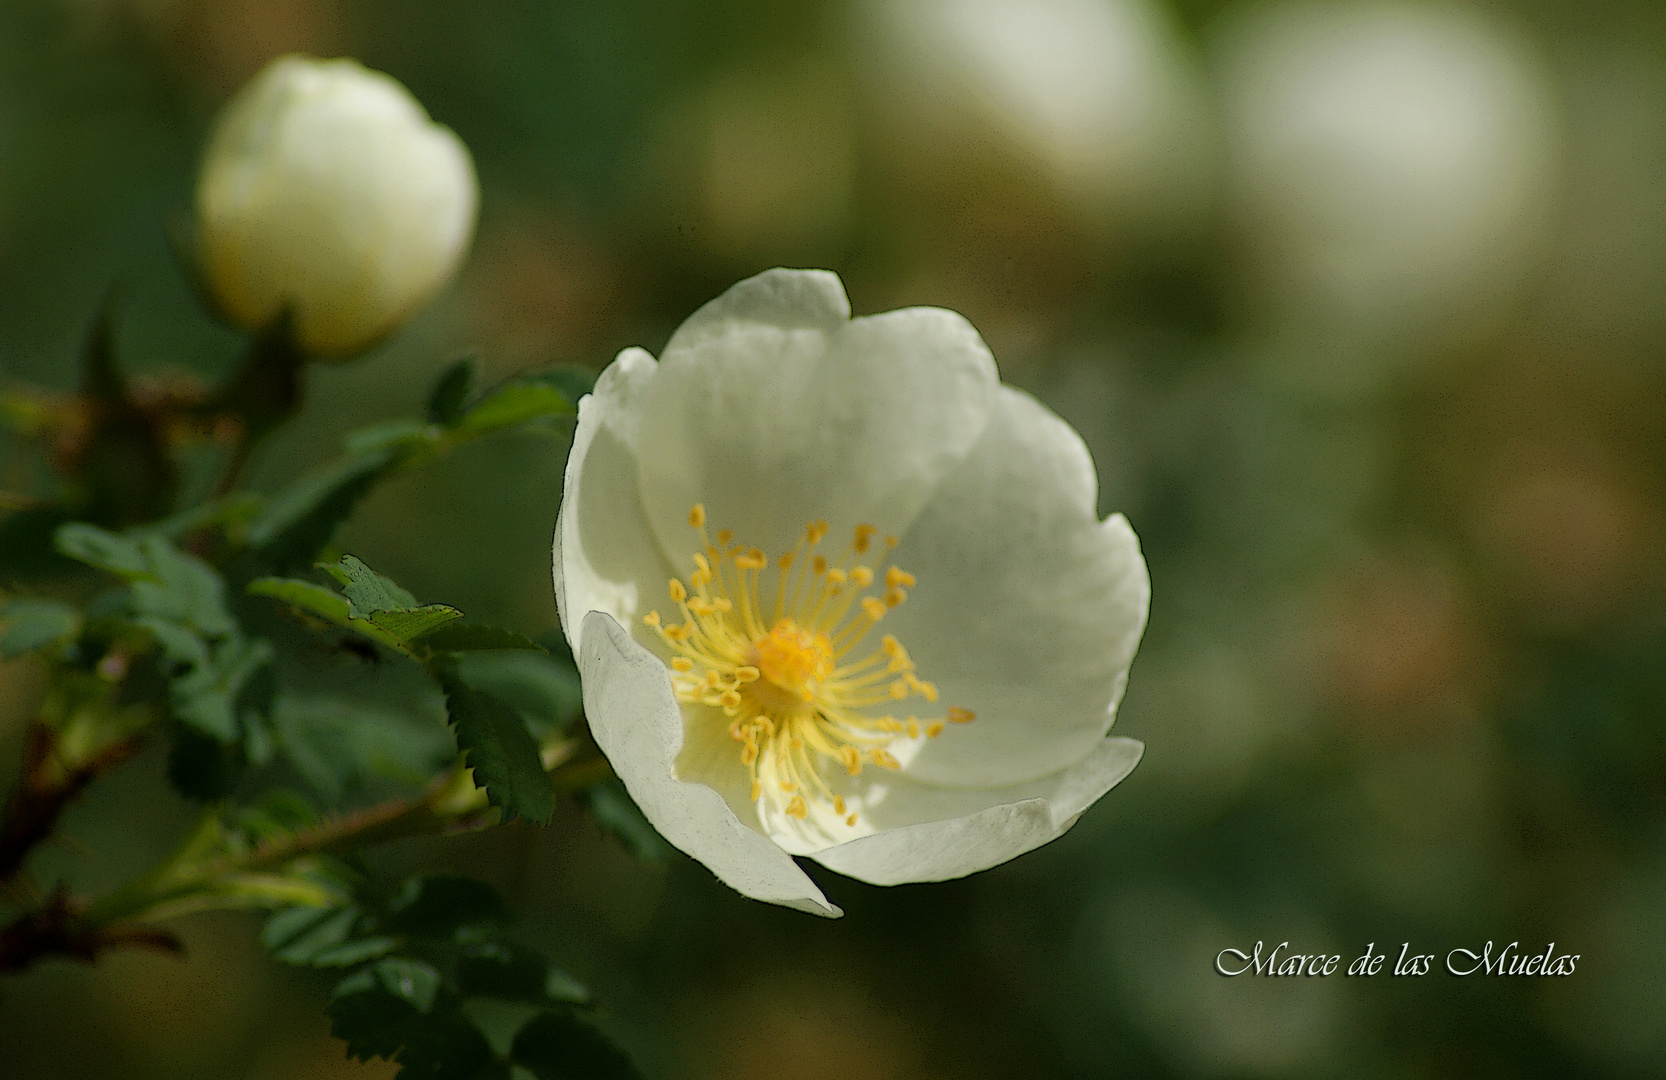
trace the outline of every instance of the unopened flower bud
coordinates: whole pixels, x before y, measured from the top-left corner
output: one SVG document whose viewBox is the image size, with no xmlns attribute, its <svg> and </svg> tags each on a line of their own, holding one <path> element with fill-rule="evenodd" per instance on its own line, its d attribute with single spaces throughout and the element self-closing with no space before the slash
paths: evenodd
<svg viewBox="0 0 1666 1080">
<path fill-rule="evenodd" d="M 291 55 L 274 61 L 226 104 L 211 137 L 199 176 L 196 199 L 201 268 L 207 286 L 228 317 L 252 331 L 265 330 L 287 311 L 296 345 L 309 353 L 342 356 L 361 352 L 398 327 L 451 278 L 472 237 L 479 197 L 469 151 L 451 129 L 435 124 L 400 82 L 349 59 L 323 61 Z"/>
</svg>

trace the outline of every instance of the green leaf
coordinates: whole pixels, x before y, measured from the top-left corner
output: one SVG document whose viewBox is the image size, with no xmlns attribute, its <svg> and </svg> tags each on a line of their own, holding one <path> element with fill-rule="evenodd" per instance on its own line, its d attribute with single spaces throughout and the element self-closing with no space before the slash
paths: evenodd
<svg viewBox="0 0 1666 1080">
<path fill-rule="evenodd" d="M 544 647 L 515 632 L 494 627 L 478 625 L 448 626 L 426 635 L 423 643 L 432 650 L 446 652 L 508 650 L 527 650 L 545 653 Z"/>
<path fill-rule="evenodd" d="M 280 910 L 270 917 L 262 931 L 261 940 L 277 960 L 290 964 L 323 967 L 344 967 L 385 956 L 398 946 L 396 939 L 387 936 L 353 937 L 353 931 L 364 920 L 358 907 L 343 908 L 294 907 Z"/>
<path fill-rule="evenodd" d="M 442 724 L 418 719 L 404 712 L 339 699 L 286 694 L 278 698 L 272 715 L 279 751 L 312 787 L 333 804 L 351 789 L 382 778 L 413 788 L 424 783 L 455 756 L 452 741 Z"/>
<path fill-rule="evenodd" d="M 309 962 L 313 967 L 346 967 L 388 955 L 399 946 L 398 939 L 382 936 L 370 936 L 347 941 L 338 946 L 318 952 Z"/>
<path fill-rule="evenodd" d="M 417 1011 L 426 1013 L 432 1008 L 441 986 L 441 976 L 432 966 L 423 961 L 404 958 L 389 958 L 367 969 L 378 985 L 390 994 L 412 1005 Z"/>
<path fill-rule="evenodd" d="M 318 567 L 346 586 L 342 595 L 311 583 L 291 578 L 260 578 L 245 587 L 248 593 L 268 596 L 355 631 L 398 650 L 409 652 L 409 643 L 463 616 L 461 611 L 446 605 L 416 605 L 415 597 L 349 554 L 338 564 L 322 564 Z"/>
<path fill-rule="evenodd" d="M 263 640 L 251 641 L 239 637 L 228 639 L 213 646 L 208 661 L 176 676 L 169 682 L 175 717 L 226 743 L 238 737 L 239 700 L 254 675 L 274 660 L 272 645 Z"/>
<path fill-rule="evenodd" d="M 409 642 L 429 634 L 451 622 L 462 617 L 463 612 L 446 605 L 431 604 L 405 611 L 380 610 L 370 614 L 370 622 L 402 641 Z"/>
<path fill-rule="evenodd" d="M 388 957 L 350 976 L 337 985 L 327 1011 L 332 1021 L 332 1034 L 347 1042 L 347 1054 L 363 1061 L 375 1057 L 390 1058 L 397 1054 L 434 1005 L 441 987 L 440 975 L 430 964 L 405 958 Z"/>
<path fill-rule="evenodd" d="M 6 624 L 5 632 L 0 638 L 0 657 L 10 659 L 63 640 L 75 634 L 81 626 L 81 615 L 73 606 L 52 600 L 19 599 L 11 601 L 0 612 L 0 620 Z"/>
<path fill-rule="evenodd" d="M 637 858 L 650 862 L 659 862 L 668 858 L 673 848 L 646 819 L 619 780 L 612 779 L 586 789 L 577 796 L 600 827 L 613 835 Z"/>
<path fill-rule="evenodd" d="M 529 1070 L 539 1080 L 643 1080 L 642 1075 L 624 1054 L 591 1025 L 566 1011 L 552 1011 L 535 1016 L 515 1035 L 510 1054 L 516 1063 Z"/>
<path fill-rule="evenodd" d="M 436 939 L 450 939 L 461 929 L 505 922 L 509 917 L 508 910 L 500 895 L 487 884 L 466 876 L 440 874 L 410 878 L 388 904 L 382 928 L 393 933 Z"/>
<path fill-rule="evenodd" d="M 236 526 L 252 522 L 265 511 L 266 500 L 259 496 L 247 493 L 239 493 L 208 501 L 181 511 L 167 518 L 132 528 L 128 533 L 133 536 L 156 535 L 175 540 L 189 533 L 212 526 Z"/>
<path fill-rule="evenodd" d="M 572 414 L 575 410 L 567 395 L 554 385 L 537 381 L 517 381 L 505 385 L 490 393 L 466 412 L 453 426 L 457 432 L 473 435 L 498 430 L 547 416 Z"/>
<path fill-rule="evenodd" d="M 471 356 L 455 362 L 447 368 L 436 382 L 429 396 L 427 411 L 429 421 L 436 424 L 451 425 L 463 414 L 465 404 L 472 389 L 475 373 L 475 360 Z"/>
<path fill-rule="evenodd" d="M 149 573 L 145 556 L 138 543 L 125 537 L 86 523 L 75 522 L 59 526 L 54 535 L 54 545 L 60 553 L 84 563 L 129 579 Z"/>
<path fill-rule="evenodd" d="M 56 535 L 57 548 L 65 554 L 131 581 L 130 607 L 136 615 L 149 616 L 182 625 L 212 638 L 234 634 L 236 625 L 225 606 L 223 581 L 217 571 L 204 561 L 175 547 L 166 537 L 146 533 L 135 538 L 112 533 L 84 523 L 73 523 L 60 527 Z"/>
<path fill-rule="evenodd" d="M 349 455 L 359 456 L 389 450 L 398 455 L 429 446 L 436 441 L 439 431 L 432 425 L 406 418 L 391 420 L 350 433 L 344 441 Z"/>
<path fill-rule="evenodd" d="M 435 673 L 446 696 L 449 717 L 461 751 L 465 752 L 477 785 L 485 787 L 490 804 L 501 807 L 506 816 L 521 816 L 540 824 L 548 821 L 554 810 L 554 791 L 541 762 L 538 746 L 518 711 L 491 695 L 472 689 L 460 678 L 453 667 L 436 665 Z"/>
<path fill-rule="evenodd" d="M 520 651 L 513 652 L 470 653 L 458 657 L 458 671 L 466 683 L 515 707 L 537 729 L 558 732 L 566 729 L 583 711 L 582 687 L 576 668 L 556 657 Z M 432 647 L 438 647 L 435 634 L 425 641 Z"/>
<path fill-rule="evenodd" d="M 522 946 L 501 942 L 486 942 L 466 947 L 459 956 L 457 972 L 458 983 L 464 995 L 535 1004 L 587 1004 L 590 1000 L 589 992 L 568 974 L 553 966 L 539 952 Z"/>
<path fill-rule="evenodd" d="M 195 632 L 162 619 L 143 616 L 133 620 L 135 624 L 149 631 L 154 637 L 164 657 L 174 668 L 169 674 L 176 675 L 183 674 L 177 669 L 182 665 L 193 669 L 207 664 L 210 659 L 209 646 Z"/>
<path fill-rule="evenodd" d="M 225 606 L 223 581 L 215 569 L 197 557 L 178 550 L 165 537 L 150 535 L 138 540 L 147 573 L 133 578 L 130 604 L 136 614 L 153 616 L 189 627 L 209 637 L 221 637 L 234 633 L 237 627 Z"/>
<path fill-rule="evenodd" d="M 345 554 L 337 564 L 318 564 L 317 568 L 328 574 L 343 586 L 343 592 L 354 608 L 354 615 L 361 618 L 378 611 L 405 611 L 419 606 L 414 595 L 370 568 L 355 556 Z"/>
<path fill-rule="evenodd" d="M 342 626 L 350 625 L 353 621 L 351 606 L 345 597 L 319 585 L 293 578 L 265 577 L 250 582 L 245 589 L 248 594 L 267 596 Z"/>
<path fill-rule="evenodd" d="M 275 570 L 286 571 L 311 564 L 355 506 L 385 474 L 396 456 L 392 451 L 385 450 L 348 457 L 308 474 L 274 497 L 248 530 L 247 541 Z"/>
<path fill-rule="evenodd" d="M 357 907 L 348 907 L 340 909 L 296 907 L 280 910 L 269 918 L 261 934 L 261 940 L 277 960 L 293 964 L 310 964 L 318 954 L 341 945 L 348 939 L 361 915 Z"/>
</svg>

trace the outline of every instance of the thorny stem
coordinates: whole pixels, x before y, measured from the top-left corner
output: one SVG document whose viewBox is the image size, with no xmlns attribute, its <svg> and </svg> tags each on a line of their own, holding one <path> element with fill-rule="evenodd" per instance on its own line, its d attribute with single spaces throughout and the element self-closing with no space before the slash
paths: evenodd
<svg viewBox="0 0 1666 1080">
<path fill-rule="evenodd" d="M 390 800 L 242 850 L 212 854 L 223 837 L 218 811 L 211 808 L 177 850 L 152 871 L 91 905 L 57 889 L 40 908 L 24 913 L 0 931 L 0 972 L 21 970 L 50 955 L 93 962 L 102 951 L 127 946 L 182 952 L 173 934 L 143 922 L 201 910 L 330 901 L 318 886 L 285 871 L 312 857 L 341 853 L 398 839 L 476 830 L 495 824 L 498 816 L 487 806 L 485 790 L 474 787 L 471 771 L 459 763 L 418 796 Z M 546 752 L 549 779 L 558 792 L 572 792 L 606 779 L 611 770 L 600 756 L 574 756 L 578 744 L 569 741 Z"/>
</svg>

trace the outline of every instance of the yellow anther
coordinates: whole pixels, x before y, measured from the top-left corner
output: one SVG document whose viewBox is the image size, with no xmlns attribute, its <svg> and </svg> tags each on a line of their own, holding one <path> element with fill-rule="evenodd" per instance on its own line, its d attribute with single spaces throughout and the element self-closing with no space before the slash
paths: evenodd
<svg viewBox="0 0 1666 1080">
<path fill-rule="evenodd" d="M 950 707 L 948 710 L 948 720 L 955 723 L 968 723 L 975 719 L 975 713 L 969 710 L 958 707 Z"/>
<path fill-rule="evenodd" d="M 678 700 L 723 708 L 721 725 L 739 746 L 753 801 L 798 819 L 808 818 L 811 801 L 854 828 L 859 816 L 830 790 L 821 772 L 836 762 L 854 777 L 868 764 L 896 770 L 902 765 L 886 747 L 898 738 L 935 737 L 945 729 L 945 720 L 875 716 L 868 710 L 879 700 L 937 696 L 935 686 L 916 677 L 908 651 L 891 635 L 844 660 L 889 609 L 905 601 L 916 577 L 894 566 L 875 568 L 860 558 L 873 548 L 878 529 L 867 523 L 856 525 L 850 554 L 840 566 L 810 550 L 808 567 L 798 559 L 805 547 L 772 557 L 780 576 L 761 574 L 773 560 L 758 548 L 737 544 L 731 529 L 715 530 L 715 541 L 705 539 L 709 517 L 701 503 L 689 509 L 689 524 L 700 531 L 702 550 L 694 550 L 689 574 L 670 579 L 667 591 L 686 618 L 681 624 L 664 625 L 657 610 L 642 618 L 678 653 L 667 659 Z M 803 538 L 812 549 L 828 537 L 828 521 L 820 519 L 806 524 Z M 972 714 L 955 708 L 946 719 L 963 722 Z M 861 592 L 877 585 L 883 590 L 872 596 Z M 888 548 L 897 547 L 897 537 L 885 537 Z M 736 572 L 718 572 L 731 562 Z"/>
<path fill-rule="evenodd" d="M 885 538 L 885 542 L 887 549 L 895 549 L 900 543 L 900 538 L 893 535 L 889 535 Z"/>
</svg>

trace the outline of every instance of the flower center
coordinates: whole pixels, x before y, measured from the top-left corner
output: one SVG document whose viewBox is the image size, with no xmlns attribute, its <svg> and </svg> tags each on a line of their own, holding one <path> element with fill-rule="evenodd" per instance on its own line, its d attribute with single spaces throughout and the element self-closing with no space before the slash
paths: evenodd
<svg viewBox="0 0 1666 1080">
<path fill-rule="evenodd" d="M 835 658 L 831 639 L 824 633 L 814 633 L 800 627 L 791 618 L 781 620 L 765 635 L 753 644 L 754 664 L 760 670 L 762 677 L 782 690 L 794 694 L 807 703 L 815 700 L 819 683 L 835 670 Z"/>
<path fill-rule="evenodd" d="M 728 529 L 708 536 L 703 506 L 694 506 L 688 521 L 701 540 L 688 581 L 672 578 L 667 588 L 684 621 L 667 625 L 656 610 L 643 617 L 669 647 L 673 686 L 679 701 L 719 708 L 751 779 L 751 799 L 761 807 L 803 820 L 813 814 L 825 825 L 856 826 L 858 811 L 822 777 L 822 765 L 836 761 L 848 776 L 859 775 L 865 763 L 889 769 L 901 767 L 891 748 L 901 740 L 935 739 L 947 722 L 969 722 L 974 714 L 956 707 L 937 717 L 874 715 L 875 708 L 898 706 L 912 698 L 938 699 L 936 686 L 917 677 L 914 663 L 896 637 L 886 634 L 866 655 L 853 656 L 872 628 L 905 600 L 916 578 L 892 564 L 879 576 L 867 558 L 877 529 L 859 524 L 850 547 L 836 565 L 815 551 L 829 531 L 824 520 L 809 524 L 795 549 L 770 561 L 760 549 L 735 545 Z M 887 537 L 887 552 L 898 541 Z"/>
</svg>

